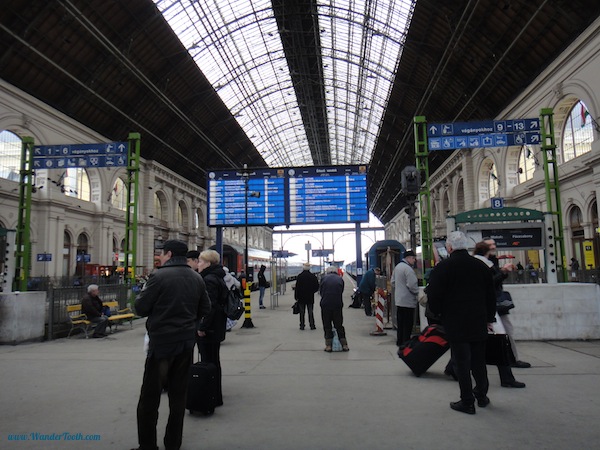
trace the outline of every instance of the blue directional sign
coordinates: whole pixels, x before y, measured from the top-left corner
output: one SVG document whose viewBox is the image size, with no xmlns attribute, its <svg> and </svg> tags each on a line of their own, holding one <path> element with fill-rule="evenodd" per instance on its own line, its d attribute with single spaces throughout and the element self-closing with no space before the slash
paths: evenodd
<svg viewBox="0 0 600 450">
<path fill-rule="evenodd" d="M 77 254 L 76 257 L 76 262 L 78 263 L 82 262 L 86 263 L 90 263 L 91 259 L 91 255 L 89 254 Z"/>
<path fill-rule="evenodd" d="M 290 252 L 287 250 L 272 250 L 272 257 L 275 258 L 287 258 L 290 256 Z"/>
<path fill-rule="evenodd" d="M 312 257 L 327 257 L 331 254 L 333 254 L 333 250 L 331 249 L 313 249 L 312 252 Z"/>
<path fill-rule="evenodd" d="M 481 147 L 498 147 L 526 145 L 526 144 L 537 145 L 541 144 L 540 123 L 538 118 L 523 119 L 446 123 L 433 123 L 427 125 L 428 142 L 430 151 L 459 149 Z"/>
<path fill-rule="evenodd" d="M 37 254 L 37 261 L 40 262 L 51 262 L 52 260 L 52 254 L 50 253 L 44 253 L 40 254 Z"/>
<path fill-rule="evenodd" d="M 33 151 L 34 155 L 33 161 L 34 165 L 34 169 L 58 169 L 100 167 L 126 167 L 128 163 L 128 142 L 110 142 L 108 143 L 80 144 L 48 145 L 49 146 L 35 146 Z"/>
</svg>

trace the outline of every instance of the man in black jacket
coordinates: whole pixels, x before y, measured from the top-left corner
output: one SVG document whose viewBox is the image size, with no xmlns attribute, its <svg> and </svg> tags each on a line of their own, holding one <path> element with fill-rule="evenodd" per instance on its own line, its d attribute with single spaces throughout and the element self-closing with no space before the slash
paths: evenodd
<svg viewBox="0 0 600 450">
<path fill-rule="evenodd" d="M 315 330 L 316 328 L 314 316 L 314 295 L 319 289 L 319 282 L 316 276 L 309 271 L 311 267 L 310 263 L 303 263 L 303 270 L 297 277 L 294 293 L 294 297 L 299 306 L 300 330 L 305 330 L 305 315 L 307 309 L 308 311 L 308 317 L 311 330 Z"/>
<path fill-rule="evenodd" d="M 179 449 L 181 445 L 185 410 L 189 368 L 192 362 L 192 356 L 199 320 L 210 312 L 210 301 L 202 277 L 187 264 L 186 255 L 188 248 L 184 242 L 176 240 L 168 240 L 163 244 L 160 259 L 161 265 L 152 273 L 135 301 L 136 314 L 147 318 L 146 326 L 149 336 L 149 348 L 146 360 L 144 376 L 137 411 L 139 449 L 157 449 L 157 434 L 156 429 L 161 393 L 165 383 L 169 386 L 168 392 L 170 412 L 163 443 L 167 449 Z"/>
<path fill-rule="evenodd" d="M 485 360 L 485 353 L 487 334 L 495 315 L 495 297 L 493 281 L 491 272 L 485 264 L 470 255 L 467 250 L 468 239 L 462 232 L 457 231 L 450 233 L 446 243 L 450 257 L 439 263 L 431 273 L 427 291 L 429 307 L 434 314 L 439 314 L 450 344 L 452 355 L 459 384 L 461 401 L 449 403 L 453 410 L 475 415 L 474 403 L 476 398 L 479 407 L 485 407 L 490 403 L 487 393 L 489 385 Z M 471 372 L 476 383 L 475 389 L 471 380 Z"/>
<path fill-rule="evenodd" d="M 103 313 L 103 305 L 101 300 L 99 297 L 99 287 L 95 284 L 90 284 L 87 289 L 87 293 L 82 300 L 82 311 L 87 317 L 89 321 L 96 324 L 96 326 L 92 338 L 99 338 L 106 337 L 105 330 L 108 324 L 108 318 Z"/>
</svg>

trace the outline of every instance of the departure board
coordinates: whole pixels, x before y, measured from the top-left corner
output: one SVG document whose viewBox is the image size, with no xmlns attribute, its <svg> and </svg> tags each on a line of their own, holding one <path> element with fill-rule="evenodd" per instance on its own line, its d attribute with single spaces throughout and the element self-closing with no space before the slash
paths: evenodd
<svg viewBox="0 0 600 450">
<path fill-rule="evenodd" d="M 336 166 L 332 167 L 316 167 L 296 168 L 288 170 L 289 186 L 289 224 L 309 224 L 363 222 L 369 220 L 367 201 L 367 181 L 366 166 Z"/>
<path fill-rule="evenodd" d="M 246 172 L 238 171 L 211 171 L 208 175 L 208 209 L 207 220 L 209 226 L 274 225 L 285 223 L 286 218 L 285 209 L 285 200 L 286 182 L 284 169 L 247 169 Z M 246 183 L 248 184 L 246 204 Z M 246 206 L 247 208 L 247 223 L 246 220 Z"/>
<path fill-rule="evenodd" d="M 367 198 L 367 165 L 343 166 L 251 169 L 222 171 L 209 171 L 207 180 L 208 208 L 207 221 L 209 226 L 279 225 L 365 222 L 369 221 Z"/>
</svg>

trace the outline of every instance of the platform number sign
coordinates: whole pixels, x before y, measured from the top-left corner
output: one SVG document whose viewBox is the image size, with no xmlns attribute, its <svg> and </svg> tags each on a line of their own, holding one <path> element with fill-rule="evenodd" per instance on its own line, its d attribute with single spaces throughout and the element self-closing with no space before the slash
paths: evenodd
<svg viewBox="0 0 600 450">
<path fill-rule="evenodd" d="M 503 209 L 504 207 L 504 199 L 502 198 L 491 198 L 491 209 Z"/>
</svg>

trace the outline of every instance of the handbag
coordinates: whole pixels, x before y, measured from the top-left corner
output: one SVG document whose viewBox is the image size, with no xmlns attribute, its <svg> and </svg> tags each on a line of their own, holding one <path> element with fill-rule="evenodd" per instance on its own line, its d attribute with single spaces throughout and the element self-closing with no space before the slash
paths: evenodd
<svg viewBox="0 0 600 450">
<path fill-rule="evenodd" d="M 511 309 L 515 307 L 511 297 L 510 293 L 506 291 L 502 291 L 500 295 L 496 298 L 496 309 L 498 313 L 502 314 L 506 314 Z"/>
<path fill-rule="evenodd" d="M 515 363 L 516 359 L 512 350 L 509 336 L 506 334 L 488 334 L 486 345 L 486 365 L 509 366 Z"/>
<path fill-rule="evenodd" d="M 293 314 L 299 314 L 300 310 L 299 306 L 297 301 L 293 304 L 292 309 Z"/>
</svg>

